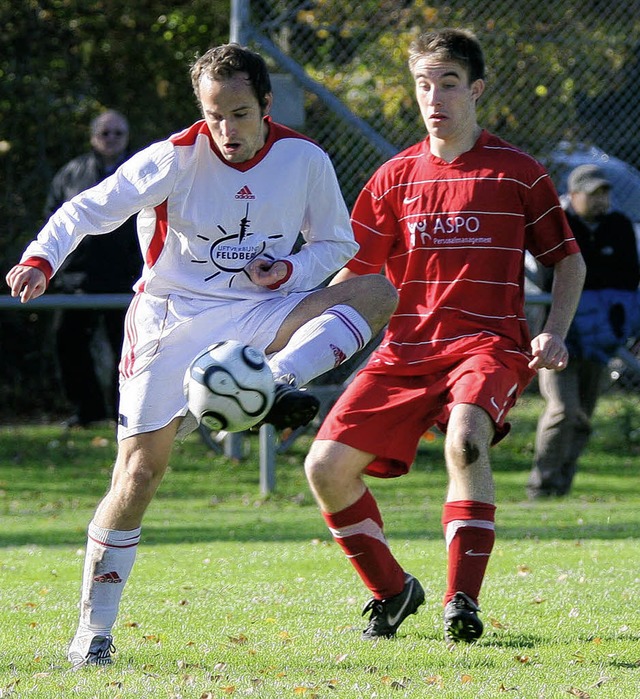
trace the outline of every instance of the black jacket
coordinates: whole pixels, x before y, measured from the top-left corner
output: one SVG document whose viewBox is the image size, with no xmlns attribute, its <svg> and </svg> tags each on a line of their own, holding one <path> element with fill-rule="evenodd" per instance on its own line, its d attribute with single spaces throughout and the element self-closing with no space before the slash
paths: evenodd
<svg viewBox="0 0 640 699">
<path fill-rule="evenodd" d="M 86 237 L 67 259 L 52 280 L 51 290 L 66 293 L 123 293 L 131 291 L 132 285 L 140 276 L 142 263 L 135 225 L 136 218 L 134 215 L 119 228 L 108 234 Z M 103 180 L 107 175 L 102 158 L 93 150 L 70 161 L 57 172 L 52 181 L 45 205 L 44 214 L 47 219 L 64 203 L 80 192 L 93 186 Z"/>
<path fill-rule="evenodd" d="M 586 265 L 585 290 L 617 289 L 624 290 L 636 290 L 640 282 L 640 272 L 636 239 L 632 223 L 628 217 L 619 212 L 613 211 L 606 214 L 601 218 L 596 227 L 592 230 L 569 208 L 566 212 L 569 223 L 578 243 Z"/>
</svg>

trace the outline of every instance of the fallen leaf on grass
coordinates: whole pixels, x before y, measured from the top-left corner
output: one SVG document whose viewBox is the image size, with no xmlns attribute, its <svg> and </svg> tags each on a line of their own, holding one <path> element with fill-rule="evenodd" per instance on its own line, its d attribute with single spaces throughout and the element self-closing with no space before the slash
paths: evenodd
<svg viewBox="0 0 640 699">
<path fill-rule="evenodd" d="M 381 678 L 381 682 L 386 685 L 393 689 L 399 690 L 400 689 L 406 689 L 410 683 L 410 678 L 405 677 L 401 680 L 395 680 L 391 677 L 387 675 Z"/>
<path fill-rule="evenodd" d="M 423 678 L 423 679 L 427 685 L 432 686 L 436 686 L 442 689 L 443 685 L 443 681 L 442 676 L 438 675 L 434 675 Z"/>
<path fill-rule="evenodd" d="M 177 663 L 179 669 L 187 669 L 191 668 L 202 669 L 201 665 L 197 663 L 190 663 L 184 660 L 178 660 Z"/>
<path fill-rule="evenodd" d="M 501 683 L 498 689 L 499 692 L 505 692 L 516 691 L 520 690 L 518 686 L 511 687 L 507 687 L 502 683 Z"/>
<path fill-rule="evenodd" d="M 0 688 L 0 697 L 9 697 L 13 692 L 17 690 L 17 687 L 20 682 L 20 679 L 16 679 L 3 687 L 4 688 Z"/>
<path fill-rule="evenodd" d="M 573 687 L 571 687 L 571 688 L 567 690 L 567 693 L 580 699 L 590 699 L 590 695 L 586 692 L 577 688 Z"/>
<path fill-rule="evenodd" d="M 516 661 L 522 664 L 526 664 L 530 662 L 530 657 L 526 655 L 517 655 L 513 657 Z"/>
<path fill-rule="evenodd" d="M 390 686 L 393 689 L 399 690 L 400 689 L 407 689 L 410 682 L 409 678 L 403 678 L 403 680 L 401 681 L 393 681 Z"/>
<path fill-rule="evenodd" d="M 461 677 L 461 682 L 464 684 L 469 683 L 473 681 L 473 677 L 471 675 L 467 674 L 463 674 Z"/>
<path fill-rule="evenodd" d="M 242 633 L 235 637 L 233 636 L 228 636 L 229 641 L 234 644 L 242 645 L 248 643 L 248 638 Z"/>
<path fill-rule="evenodd" d="M 490 618 L 489 620 L 491 625 L 493 628 L 502 629 L 506 629 L 509 627 L 498 620 L 494 618 Z"/>
</svg>

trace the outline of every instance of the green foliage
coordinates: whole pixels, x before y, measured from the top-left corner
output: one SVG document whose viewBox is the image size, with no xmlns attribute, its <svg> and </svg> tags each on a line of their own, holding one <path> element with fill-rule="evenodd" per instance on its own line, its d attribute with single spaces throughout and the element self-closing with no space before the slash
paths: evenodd
<svg viewBox="0 0 640 699">
<path fill-rule="evenodd" d="M 28 0 L 18 3 L 0 0 L 0 142 L 0 166 L 5 176 L 5 194 L 0 200 L 0 220 L 4 221 L 0 257 L 6 270 L 39 227 L 45 195 L 52 173 L 69 159 L 88 149 L 88 122 L 105 107 L 122 110 L 131 122 L 132 148 L 138 148 L 173 133 L 199 117 L 187 70 L 196 55 L 214 44 L 228 40 L 229 0 L 193 0 L 172 3 L 169 9 L 149 0 L 133 3 L 122 0 L 94 0 L 80 3 L 74 0 Z"/>
</svg>

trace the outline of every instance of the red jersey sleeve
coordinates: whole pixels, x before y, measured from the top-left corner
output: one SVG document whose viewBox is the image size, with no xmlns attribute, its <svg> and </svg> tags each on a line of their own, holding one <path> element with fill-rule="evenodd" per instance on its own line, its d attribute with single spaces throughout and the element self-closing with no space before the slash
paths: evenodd
<svg viewBox="0 0 640 699">
<path fill-rule="evenodd" d="M 394 213 L 390 210 L 386 199 L 379 193 L 378 176 L 372 178 L 359 195 L 352 211 L 351 222 L 355 238 L 360 246 L 358 253 L 347 265 L 348 269 L 356 274 L 379 273 L 384 265 L 397 238 L 397 219 Z"/>
</svg>

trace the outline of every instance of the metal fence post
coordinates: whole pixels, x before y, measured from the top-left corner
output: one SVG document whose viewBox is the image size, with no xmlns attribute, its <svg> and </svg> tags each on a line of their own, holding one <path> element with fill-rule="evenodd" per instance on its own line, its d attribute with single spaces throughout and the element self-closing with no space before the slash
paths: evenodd
<svg viewBox="0 0 640 699">
<path fill-rule="evenodd" d="M 259 449 L 260 455 L 259 459 L 260 481 L 260 490 L 261 494 L 266 495 L 274 491 L 275 487 L 275 455 L 276 451 L 275 444 L 275 430 L 273 426 L 269 424 L 264 424 L 260 427 L 259 434 Z"/>
</svg>

